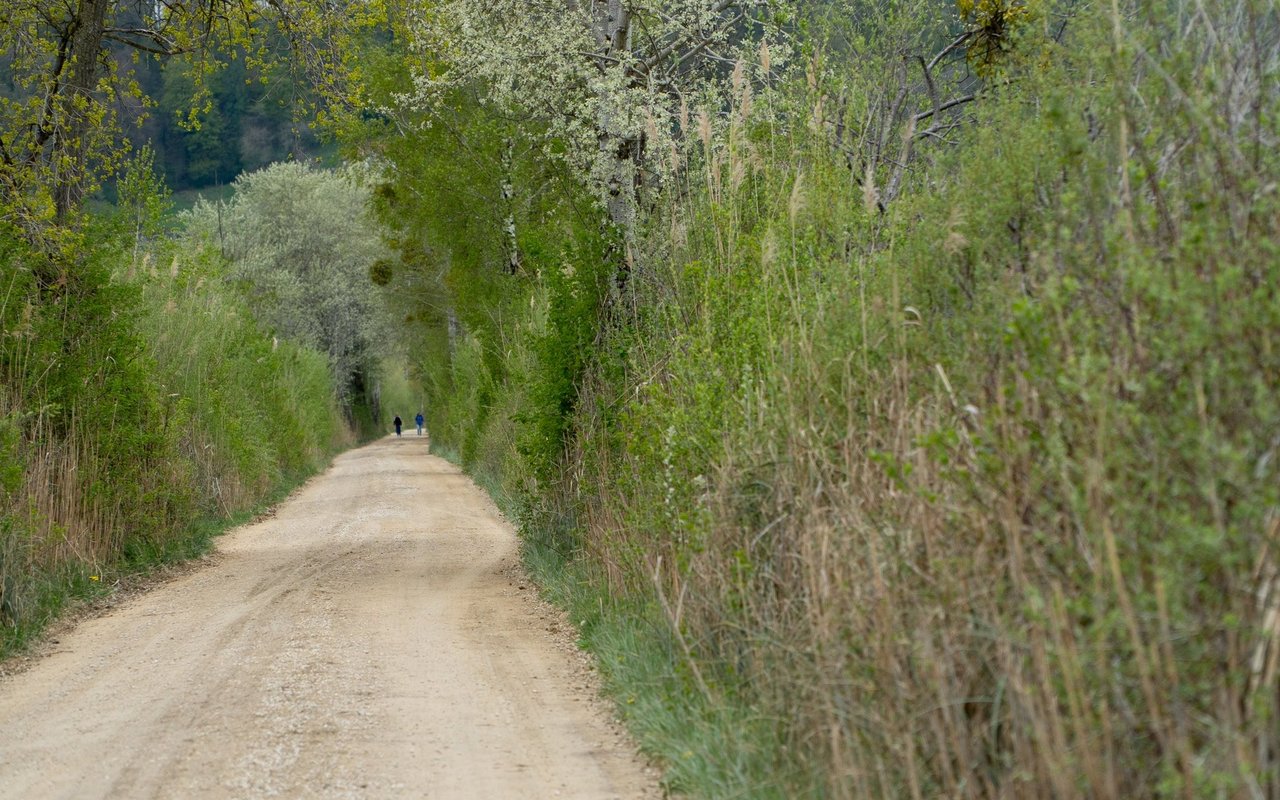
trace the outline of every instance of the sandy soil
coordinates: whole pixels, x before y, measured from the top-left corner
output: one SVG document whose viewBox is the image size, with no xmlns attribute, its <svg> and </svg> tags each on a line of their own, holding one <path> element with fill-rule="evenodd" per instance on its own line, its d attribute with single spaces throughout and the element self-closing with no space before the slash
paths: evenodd
<svg viewBox="0 0 1280 800">
<path fill-rule="evenodd" d="M 225 535 L 205 565 L 58 634 L 34 664 L 0 681 L 0 798 L 233 798 L 252 797 L 489 798 L 647 798 L 660 796 L 654 771 L 646 768 L 599 698 L 589 662 L 571 646 L 572 632 L 558 615 L 539 601 L 519 570 L 514 534 L 484 494 L 453 466 L 428 454 L 425 437 L 388 438 L 344 455 L 277 509 L 276 515 Z"/>
</svg>

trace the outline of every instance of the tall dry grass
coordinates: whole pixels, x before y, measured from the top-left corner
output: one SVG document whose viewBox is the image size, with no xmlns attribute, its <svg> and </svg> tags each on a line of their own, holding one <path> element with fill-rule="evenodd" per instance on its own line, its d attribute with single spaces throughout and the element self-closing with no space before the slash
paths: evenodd
<svg viewBox="0 0 1280 800">
<path fill-rule="evenodd" d="M 656 735 L 674 740 L 707 720 L 680 717 L 685 709 L 731 708 L 733 752 L 706 753 L 700 792 L 713 797 L 1280 797 L 1280 298 L 1280 135 L 1280 21 L 1273 3 L 1249 0 L 1083 4 L 972 4 L 964 37 L 929 5 L 829 1 L 839 24 L 787 81 L 761 63 L 737 66 L 756 83 L 723 107 L 689 109 L 679 184 L 667 187 L 628 256 L 629 307 L 612 306 L 581 377 L 554 408 L 556 437 L 529 437 L 531 397 L 547 366 L 530 352 L 559 323 L 541 293 L 557 288 L 544 274 L 485 331 L 441 351 L 436 434 L 524 494 L 528 537 L 591 581 L 600 618 L 629 614 L 671 661 L 670 684 L 621 688 L 625 695 L 667 691 L 649 710 Z M 978 37 L 986 55 L 968 60 L 963 45 Z M 673 773 L 694 775 L 675 748 Z"/>
<path fill-rule="evenodd" d="M 24 465 L 21 479 L 8 494 L 22 499 L 8 504 L 4 516 L 4 534 L 0 542 L 0 585 L 3 589 L 4 613 L 10 619 L 26 618 L 32 613 L 37 593 L 32 584 L 39 583 L 41 570 L 58 572 L 71 563 L 94 564 L 110 550 L 120 510 L 105 504 L 101 498 L 90 498 L 86 490 L 95 479 L 92 467 L 94 461 L 80 442 L 64 441 L 39 445 L 28 445 L 6 455 Z M 4 408 L 6 417 L 14 409 Z"/>
<path fill-rule="evenodd" d="M 764 142 L 796 167 L 735 167 L 737 125 L 690 179 L 693 202 L 674 205 L 664 228 L 676 263 L 654 288 L 638 334 L 618 333 L 628 353 L 621 386 L 603 369 L 578 409 L 579 438 L 570 466 L 581 494 L 584 553 L 601 565 L 614 593 L 651 593 L 666 613 L 693 691 L 754 708 L 781 727 L 815 782 L 794 792 L 836 797 L 1280 797 L 1280 485 L 1275 462 L 1280 440 L 1280 345 L 1276 120 L 1280 107 L 1280 22 L 1272 5 L 1247 2 L 1192 7 L 1139 5 L 1082 10 L 1062 43 L 1041 43 L 1040 63 L 989 92 L 957 138 L 901 171 L 893 163 L 852 171 L 848 149 L 831 148 L 836 124 L 857 130 L 852 114 L 805 136 Z M 799 107 L 821 107 L 823 90 L 813 81 Z M 901 184 L 886 211 L 882 191 Z"/>
<path fill-rule="evenodd" d="M 199 517 L 237 514 L 262 501 L 276 487 L 322 465 L 331 453 L 354 439 L 336 403 L 326 357 L 264 336 L 206 260 L 159 243 L 167 268 L 155 269 L 153 253 L 143 260 L 141 274 L 111 275 L 117 260 L 129 261 L 126 251 L 112 251 L 109 238 L 83 253 L 78 272 L 62 286 L 40 286 L 26 264 L 42 255 L 28 251 L 19 239 L 0 236 L 4 272 L 0 361 L 0 648 L 19 647 L 46 623 L 72 594 L 83 594 L 125 573 L 199 548 L 193 526 Z"/>
</svg>

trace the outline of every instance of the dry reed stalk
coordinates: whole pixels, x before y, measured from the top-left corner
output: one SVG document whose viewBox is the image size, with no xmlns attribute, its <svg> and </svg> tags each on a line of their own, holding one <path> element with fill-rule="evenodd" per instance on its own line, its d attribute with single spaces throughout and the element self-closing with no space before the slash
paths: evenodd
<svg viewBox="0 0 1280 800">
<path fill-rule="evenodd" d="M 1084 678 L 1066 607 L 1066 599 L 1060 583 L 1052 581 L 1053 592 L 1049 608 L 1049 632 L 1052 637 L 1057 664 L 1064 683 L 1068 717 L 1071 728 L 1071 751 L 1080 754 L 1081 767 L 1091 795 L 1099 797 L 1106 796 L 1106 783 L 1103 773 L 1100 755 L 1095 745 L 1093 733 L 1097 728 L 1097 721 L 1089 712 L 1085 697 Z"/>
</svg>

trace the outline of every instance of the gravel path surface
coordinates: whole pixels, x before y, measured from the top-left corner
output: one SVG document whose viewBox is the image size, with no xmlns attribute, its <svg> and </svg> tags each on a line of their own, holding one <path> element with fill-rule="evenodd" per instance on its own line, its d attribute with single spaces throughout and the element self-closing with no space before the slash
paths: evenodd
<svg viewBox="0 0 1280 800">
<path fill-rule="evenodd" d="M 387 438 L 342 456 L 265 519 L 227 534 L 200 567 L 56 634 L 27 668 L 0 680 L 0 798 L 248 798 L 252 797 L 389 798 L 659 798 L 656 772 L 647 769 L 600 699 L 588 660 L 572 646 L 572 629 L 536 597 L 519 569 L 516 538 L 485 495 L 452 465 L 429 454 L 425 438 Z"/>
</svg>

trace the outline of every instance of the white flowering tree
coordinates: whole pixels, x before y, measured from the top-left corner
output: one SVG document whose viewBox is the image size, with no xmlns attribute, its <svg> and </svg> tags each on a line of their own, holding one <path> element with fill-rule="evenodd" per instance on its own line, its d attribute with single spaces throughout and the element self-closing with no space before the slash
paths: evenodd
<svg viewBox="0 0 1280 800">
<path fill-rule="evenodd" d="M 234 199 L 224 204 L 201 203 L 188 215 L 187 230 L 220 248 L 231 264 L 230 278 L 242 286 L 258 319 L 278 335 L 328 354 L 340 399 L 347 403 L 354 383 L 375 365 L 379 349 L 390 341 L 379 291 L 369 278 L 370 265 L 385 254 L 377 226 L 368 213 L 369 190 L 352 171 L 320 170 L 296 163 L 279 163 L 236 179 Z"/>
<path fill-rule="evenodd" d="M 676 168 L 675 145 L 687 132 L 690 105 L 719 107 L 732 73 L 742 82 L 744 63 L 759 72 L 779 65 L 786 50 L 781 32 L 787 25 L 789 1 L 770 0 L 444 0 L 422 15 L 412 30 L 423 67 L 418 71 L 413 90 L 402 99 L 419 110 L 437 107 L 457 84 L 480 85 L 484 100 L 505 112 L 544 122 L 548 152 L 566 158 L 607 209 L 612 222 L 628 233 L 633 229 L 638 196 L 645 186 L 658 186 Z"/>
</svg>

